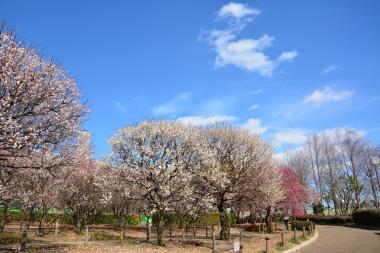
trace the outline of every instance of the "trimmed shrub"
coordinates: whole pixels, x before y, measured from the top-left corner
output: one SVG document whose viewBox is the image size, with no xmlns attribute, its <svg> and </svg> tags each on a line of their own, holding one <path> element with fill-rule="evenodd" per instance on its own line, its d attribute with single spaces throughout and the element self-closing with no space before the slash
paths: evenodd
<svg viewBox="0 0 380 253">
<path fill-rule="evenodd" d="M 368 226 L 376 226 L 380 227 L 380 208 L 372 208 L 374 209 L 370 209 L 360 210 L 353 213 L 353 219 L 354 223 L 361 225 Z"/>
<path fill-rule="evenodd" d="M 315 228 L 315 223 L 310 221 L 292 221 L 290 222 L 291 228 L 292 231 L 294 229 L 299 230 L 303 230 L 303 228 L 304 226 L 306 230 L 309 226 L 313 226 L 311 227 Z"/>
<path fill-rule="evenodd" d="M 308 220 L 318 224 L 331 224 L 329 225 L 347 224 L 352 223 L 352 217 L 350 216 L 331 216 L 311 215 L 301 215 L 299 216 L 295 216 L 296 220 L 305 221 L 307 221 Z"/>
</svg>

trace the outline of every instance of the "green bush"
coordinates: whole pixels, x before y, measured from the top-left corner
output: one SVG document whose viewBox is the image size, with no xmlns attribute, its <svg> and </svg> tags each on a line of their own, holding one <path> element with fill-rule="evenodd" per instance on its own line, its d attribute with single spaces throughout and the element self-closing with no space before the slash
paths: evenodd
<svg viewBox="0 0 380 253">
<path fill-rule="evenodd" d="M 315 226 L 314 222 L 308 221 L 292 221 L 291 223 L 290 221 L 291 229 L 291 230 L 295 230 L 293 229 L 299 230 L 303 230 L 303 228 L 304 226 L 306 230 L 309 226 L 313 226 L 311 227 L 315 228 Z"/>
<path fill-rule="evenodd" d="M 352 217 L 354 222 L 355 223 L 359 225 L 370 226 L 379 226 L 380 228 L 380 208 L 372 208 L 374 209 L 369 209 L 361 210 L 354 212 Z"/>
<path fill-rule="evenodd" d="M 332 225 L 347 224 L 352 223 L 352 217 L 350 216 L 326 216 L 316 215 L 312 215 L 308 214 L 310 215 L 305 215 L 295 216 L 296 220 L 305 221 L 307 221 L 308 220 L 318 224 L 328 224 Z"/>
</svg>

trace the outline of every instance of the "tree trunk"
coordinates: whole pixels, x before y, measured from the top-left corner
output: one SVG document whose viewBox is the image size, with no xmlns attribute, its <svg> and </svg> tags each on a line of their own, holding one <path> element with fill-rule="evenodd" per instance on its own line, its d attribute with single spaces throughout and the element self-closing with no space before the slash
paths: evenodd
<svg viewBox="0 0 380 253">
<path fill-rule="evenodd" d="M 229 229 L 228 217 L 227 212 L 224 207 L 224 197 L 220 197 L 218 201 L 218 209 L 220 217 L 220 226 L 221 224 L 220 236 L 221 240 L 229 240 Z"/>
<path fill-rule="evenodd" d="M 273 210 L 272 206 L 268 206 L 270 207 L 267 207 L 266 214 L 266 225 L 269 233 L 273 233 L 272 220 L 272 214 Z"/>
<path fill-rule="evenodd" d="M 3 214 L 0 221 L 0 235 L 1 235 L 4 229 L 5 225 L 7 221 L 8 209 L 7 205 L 4 205 L 3 212 Z"/>
<path fill-rule="evenodd" d="M 157 213 L 157 242 L 159 246 L 164 246 L 163 235 L 163 216 L 164 216 L 163 212 L 159 211 Z"/>
</svg>

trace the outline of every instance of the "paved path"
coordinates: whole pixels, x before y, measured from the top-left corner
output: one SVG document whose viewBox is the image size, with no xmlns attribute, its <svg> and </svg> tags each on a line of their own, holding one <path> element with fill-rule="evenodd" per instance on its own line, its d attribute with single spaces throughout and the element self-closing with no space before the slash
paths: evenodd
<svg viewBox="0 0 380 253">
<path fill-rule="evenodd" d="M 304 253 L 364 253 L 380 253 L 380 230 L 372 230 L 349 227 L 340 226 L 336 226 L 318 225 L 316 229 L 318 230 L 319 236 L 316 241 L 297 252 Z"/>
</svg>

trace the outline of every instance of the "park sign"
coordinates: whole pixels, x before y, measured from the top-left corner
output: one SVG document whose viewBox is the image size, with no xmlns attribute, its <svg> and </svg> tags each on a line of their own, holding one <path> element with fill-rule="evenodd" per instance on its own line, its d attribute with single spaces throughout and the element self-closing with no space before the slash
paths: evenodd
<svg viewBox="0 0 380 253">
<path fill-rule="evenodd" d="M 233 248 L 234 252 L 239 252 L 240 250 L 240 243 L 241 242 L 237 241 L 233 243 Z"/>
<path fill-rule="evenodd" d="M 145 224 L 149 224 L 147 223 L 151 224 L 152 222 L 152 217 L 151 215 L 141 214 L 140 219 L 143 225 Z"/>
</svg>

